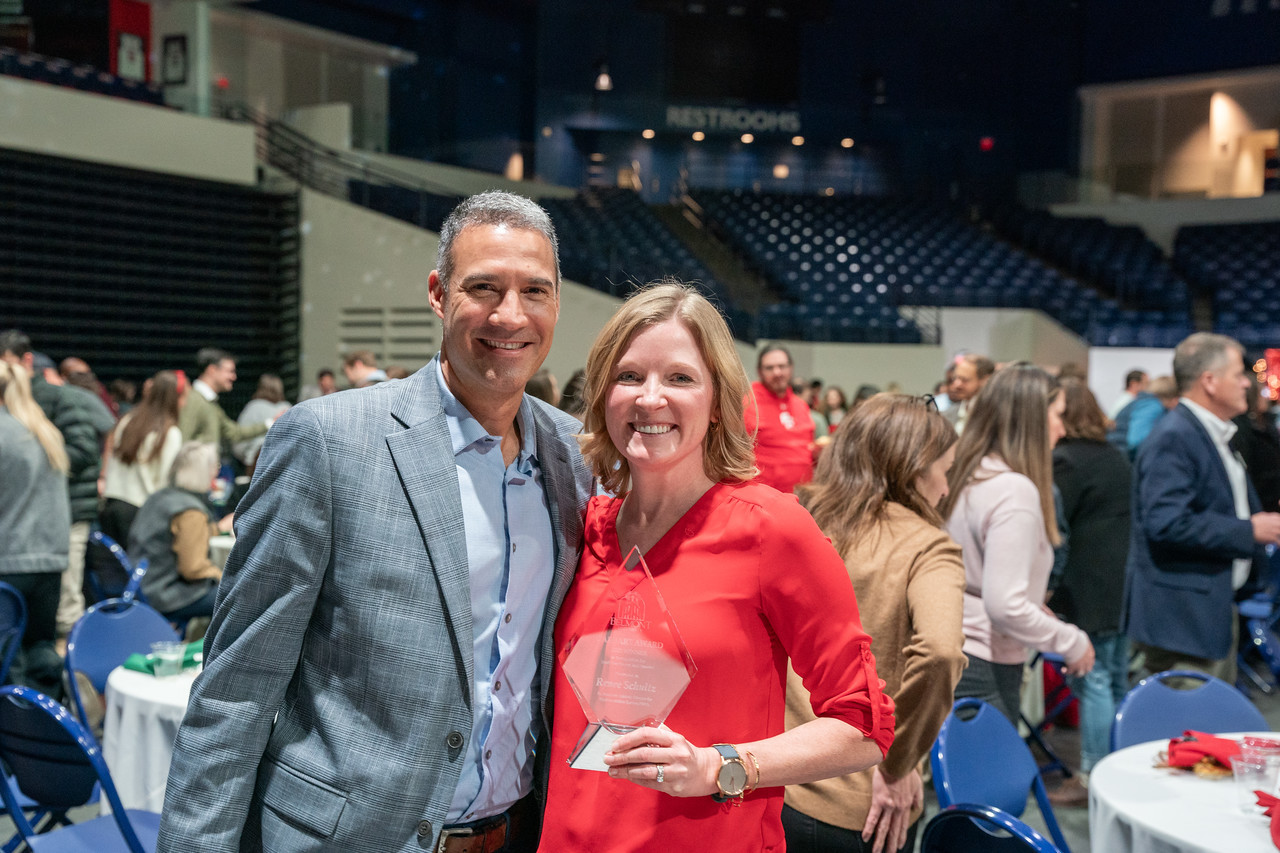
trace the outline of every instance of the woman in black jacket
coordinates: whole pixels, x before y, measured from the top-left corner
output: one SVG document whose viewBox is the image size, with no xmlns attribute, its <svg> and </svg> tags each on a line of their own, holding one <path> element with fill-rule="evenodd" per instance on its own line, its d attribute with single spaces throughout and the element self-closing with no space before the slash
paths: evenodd
<svg viewBox="0 0 1280 853">
<path fill-rule="evenodd" d="M 1070 533 L 1068 554 L 1061 577 L 1052 582 L 1051 609 L 1088 632 L 1096 653 L 1094 669 L 1085 677 L 1069 677 L 1068 682 L 1081 704 L 1081 772 L 1050 795 L 1060 805 L 1084 805 L 1087 801 L 1087 777 L 1094 764 L 1108 753 L 1110 729 L 1116 707 L 1128 688 L 1128 639 L 1119 631 L 1130 530 L 1131 469 L 1126 454 L 1106 441 L 1106 418 L 1088 387 L 1079 379 L 1064 379 L 1062 385 L 1066 405 L 1063 417 L 1066 434 L 1053 451 L 1054 481 L 1062 496 L 1062 508 Z"/>
</svg>

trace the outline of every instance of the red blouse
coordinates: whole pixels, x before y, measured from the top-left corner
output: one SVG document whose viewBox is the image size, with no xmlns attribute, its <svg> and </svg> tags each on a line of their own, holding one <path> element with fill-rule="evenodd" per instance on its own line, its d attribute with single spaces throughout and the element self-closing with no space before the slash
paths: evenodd
<svg viewBox="0 0 1280 853">
<path fill-rule="evenodd" d="M 893 703 L 877 676 L 868 637 L 860 627 L 853 589 L 842 560 L 795 498 L 758 483 L 718 484 L 707 491 L 644 557 L 698 670 L 665 724 L 697 746 L 747 743 L 783 733 L 788 654 L 810 691 L 817 716 L 838 718 L 862 731 L 886 753 L 893 740 Z M 678 798 L 594 771 L 571 769 L 566 762 L 587 722 L 561 667 L 557 667 L 550 779 L 540 850 L 563 851 L 771 851 L 784 847 L 780 816 L 784 788 L 764 787 L 747 795 L 742 805 L 715 802 L 710 796 Z M 557 620 L 556 645 L 558 652 L 592 608 L 623 559 L 615 527 L 622 500 L 601 495 L 588 503 L 584 549 L 577 575 Z M 760 767 L 766 786 L 770 768 Z"/>
</svg>

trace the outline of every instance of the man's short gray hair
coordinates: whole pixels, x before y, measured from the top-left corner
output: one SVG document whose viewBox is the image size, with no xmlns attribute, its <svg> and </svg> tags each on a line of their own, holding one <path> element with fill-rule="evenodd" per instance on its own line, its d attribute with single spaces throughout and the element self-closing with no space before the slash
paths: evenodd
<svg viewBox="0 0 1280 853">
<path fill-rule="evenodd" d="M 181 446 L 170 469 L 169 478 L 170 484 L 174 487 L 198 494 L 205 494 L 210 491 L 213 478 L 219 467 L 219 458 L 216 446 L 208 442 L 188 441 Z"/>
<path fill-rule="evenodd" d="M 1197 379 L 1205 372 L 1219 370 L 1231 357 L 1238 358 L 1243 356 L 1244 348 L 1239 342 L 1229 336 L 1213 333 L 1199 332 L 1191 335 L 1178 344 L 1174 351 L 1173 366 L 1174 376 L 1179 392 L 1183 394 L 1192 389 Z"/>
<path fill-rule="evenodd" d="M 500 226 L 537 231 L 547 239 L 551 247 L 555 264 L 555 286 L 558 291 L 561 276 L 557 237 L 551 218 L 541 206 L 528 198 L 504 191 L 492 190 L 471 196 L 460 203 L 450 214 L 441 228 L 436 267 L 443 290 L 447 292 L 453 272 L 453 243 L 466 227 L 482 225 Z"/>
</svg>

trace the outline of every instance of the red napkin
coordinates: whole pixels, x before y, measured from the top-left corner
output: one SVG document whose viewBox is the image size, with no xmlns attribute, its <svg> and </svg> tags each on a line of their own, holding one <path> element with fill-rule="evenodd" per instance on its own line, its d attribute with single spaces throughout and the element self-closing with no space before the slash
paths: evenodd
<svg viewBox="0 0 1280 853">
<path fill-rule="evenodd" d="M 1241 753 L 1241 744 L 1230 739 L 1216 737 L 1205 733 L 1187 730 L 1183 736 L 1171 739 L 1168 749 L 1167 762 L 1169 766 L 1187 768 L 1192 767 L 1205 757 L 1210 757 L 1225 768 L 1230 768 L 1230 758 Z"/>
<path fill-rule="evenodd" d="M 1271 819 L 1270 828 L 1271 839 L 1278 849 L 1280 849 L 1280 799 L 1259 790 L 1254 792 L 1257 798 L 1257 804 L 1265 809 L 1265 814 Z"/>
</svg>

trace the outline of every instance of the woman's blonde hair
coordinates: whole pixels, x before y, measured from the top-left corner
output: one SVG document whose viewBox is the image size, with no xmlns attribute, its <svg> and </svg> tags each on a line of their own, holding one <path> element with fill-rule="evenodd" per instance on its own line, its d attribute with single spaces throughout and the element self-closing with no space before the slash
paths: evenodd
<svg viewBox="0 0 1280 853">
<path fill-rule="evenodd" d="M 12 417 L 30 431 L 42 447 L 52 468 L 65 475 L 69 469 L 69 462 L 62 433 L 45 415 L 32 396 L 29 379 L 24 368 L 0 360 L 0 398 Z"/>
<path fill-rule="evenodd" d="M 933 506 L 918 490 L 917 481 L 958 440 L 952 427 L 925 398 L 883 393 L 868 398 L 841 421 L 830 445 L 819 460 L 813 483 L 797 488 L 801 502 L 844 557 L 857 539 L 875 522 L 884 518 L 888 503 L 898 503 L 935 525 L 941 525 L 941 517 Z"/>
<path fill-rule="evenodd" d="M 1048 425 L 1048 408 L 1060 391 L 1057 380 L 1040 368 L 1025 362 L 1019 362 L 997 371 L 973 399 L 964 431 L 958 443 L 955 461 L 948 476 L 949 494 L 940 507 L 943 517 L 949 517 L 962 490 L 974 480 L 976 471 L 985 456 L 994 455 L 1003 460 L 1011 470 L 1029 478 L 1038 490 L 1046 534 L 1052 545 L 1060 544 L 1052 493 L 1052 459 Z"/>
<path fill-rule="evenodd" d="M 694 288 L 670 278 L 649 285 L 634 293 L 607 322 L 594 342 L 587 361 L 584 427 L 579 439 L 584 458 L 604 489 L 618 495 L 630 487 L 629 465 L 610 438 L 605 421 L 606 400 L 613 370 L 639 330 L 676 318 L 689 330 L 709 371 L 713 385 L 712 424 L 703 441 L 703 470 L 711 481 L 748 481 L 756 475 L 753 444 L 744 426 L 743 402 L 751 388 L 726 323 L 711 303 Z"/>
</svg>

